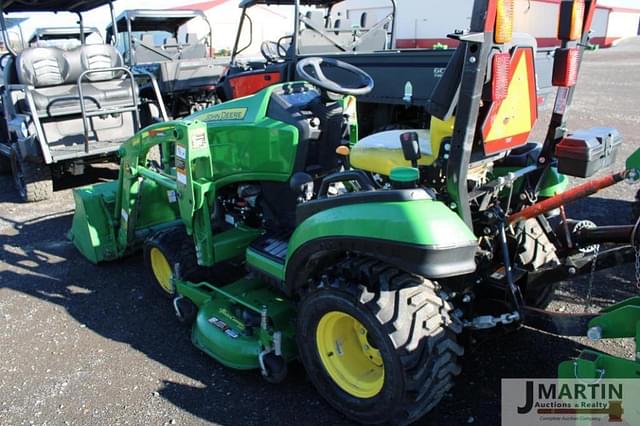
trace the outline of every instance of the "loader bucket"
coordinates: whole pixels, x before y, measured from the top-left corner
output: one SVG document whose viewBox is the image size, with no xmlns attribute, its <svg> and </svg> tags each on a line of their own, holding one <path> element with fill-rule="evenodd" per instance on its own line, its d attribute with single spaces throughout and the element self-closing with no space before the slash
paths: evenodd
<svg viewBox="0 0 640 426">
<path fill-rule="evenodd" d="M 82 254 L 86 258 L 93 263 L 115 259 L 118 255 L 115 231 L 113 225 L 115 221 L 113 215 L 118 182 L 114 181 L 74 189 L 75 211 L 71 228 L 68 237 Z"/>
</svg>

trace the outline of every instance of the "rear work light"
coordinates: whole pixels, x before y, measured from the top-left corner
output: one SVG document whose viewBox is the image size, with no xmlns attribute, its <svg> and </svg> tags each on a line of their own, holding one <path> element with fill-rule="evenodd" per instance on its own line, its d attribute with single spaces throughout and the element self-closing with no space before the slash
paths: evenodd
<svg viewBox="0 0 640 426">
<path fill-rule="evenodd" d="M 560 11 L 558 29 L 558 39 L 565 41 L 573 41 L 578 40 L 581 36 L 584 22 L 585 8 L 585 4 L 584 0 L 562 0 L 560 4 Z"/>
<path fill-rule="evenodd" d="M 552 83 L 554 86 L 565 87 L 570 87 L 575 85 L 577 81 L 580 55 L 580 51 L 576 46 L 571 48 L 560 48 L 556 49 L 554 62 Z"/>
<path fill-rule="evenodd" d="M 512 40 L 513 32 L 514 8 L 514 4 L 515 0 L 497 0 L 496 11 L 496 19 L 494 39 L 495 43 L 501 44 L 508 43 Z"/>
<path fill-rule="evenodd" d="M 495 54 L 492 59 L 492 70 L 491 93 L 491 101 L 503 101 L 508 95 L 511 70 L 511 55 L 507 52 Z"/>
</svg>

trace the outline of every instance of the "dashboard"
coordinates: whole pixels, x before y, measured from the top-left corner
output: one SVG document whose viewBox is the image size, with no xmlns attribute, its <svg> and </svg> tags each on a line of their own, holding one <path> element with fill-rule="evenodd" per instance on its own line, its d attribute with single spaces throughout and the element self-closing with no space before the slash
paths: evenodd
<svg viewBox="0 0 640 426">
<path fill-rule="evenodd" d="M 287 109 L 292 107 L 298 109 L 307 105 L 320 96 L 319 92 L 311 86 L 301 83 L 295 84 L 289 85 L 284 85 L 281 89 L 274 92 L 274 95 L 279 98 L 280 103 Z"/>
</svg>

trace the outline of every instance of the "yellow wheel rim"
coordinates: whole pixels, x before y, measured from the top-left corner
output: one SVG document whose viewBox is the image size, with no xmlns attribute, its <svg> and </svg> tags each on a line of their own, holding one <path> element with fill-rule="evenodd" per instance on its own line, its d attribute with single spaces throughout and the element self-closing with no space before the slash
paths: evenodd
<svg viewBox="0 0 640 426">
<path fill-rule="evenodd" d="M 170 294 L 174 294 L 174 290 L 171 279 L 173 272 L 166 257 L 160 249 L 153 247 L 150 252 L 151 269 L 152 269 L 155 279 L 164 291 Z"/>
<path fill-rule="evenodd" d="M 372 398 L 380 392 L 384 383 L 384 367 L 382 358 L 378 349 L 374 347 L 367 338 L 368 331 L 357 319 L 347 313 L 336 311 L 331 311 L 323 316 L 319 321 L 316 332 L 317 348 L 323 365 L 328 374 L 341 389 L 353 396 L 360 398 Z"/>
</svg>

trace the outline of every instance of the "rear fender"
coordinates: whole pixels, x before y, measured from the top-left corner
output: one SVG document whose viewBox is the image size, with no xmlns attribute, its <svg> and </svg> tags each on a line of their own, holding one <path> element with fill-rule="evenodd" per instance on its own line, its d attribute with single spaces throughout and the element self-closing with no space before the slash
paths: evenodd
<svg viewBox="0 0 640 426">
<path fill-rule="evenodd" d="M 379 202 L 338 206 L 321 211 L 309 217 L 300 224 L 290 239 L 285 274 L 284 291 L 291 294 L 309 278 L 316 260 L 327 254 L 353 252 L 376 258 L 391 264 L 403 270 L 433 279 L 462 275 L 475 271 L 475 255 L 477 244 L 475 236 L 459 217 L 441 202 L 430 200 L 399 202 Z"/>
</svg>

